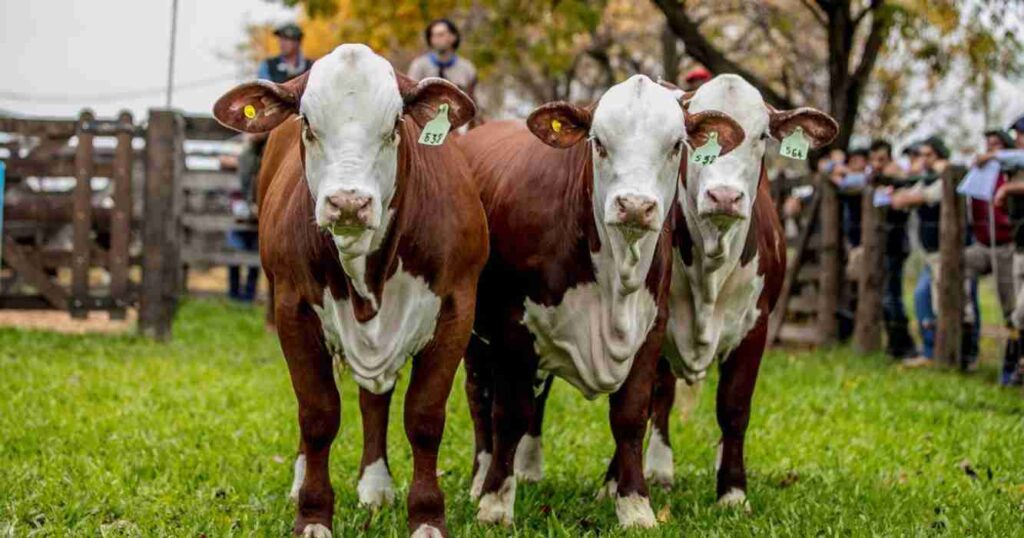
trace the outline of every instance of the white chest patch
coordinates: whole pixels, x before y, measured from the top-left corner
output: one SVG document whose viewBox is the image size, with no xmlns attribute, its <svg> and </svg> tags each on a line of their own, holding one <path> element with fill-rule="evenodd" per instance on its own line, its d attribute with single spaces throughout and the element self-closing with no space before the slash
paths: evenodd
<svg viewBox="0 0 1024 538">
<path fill-rule="evenodd" d="M 629 372 L 635 355 L 645 340 L 656 319 L 657 307 L 653 295 L 644 287 L 625 296 L 593 282 L 567 290 L 559 306 L 545 306 L 526 300 L 523 322 L 535 338 L 535 350 L 540 358 L 539 367 L 564 379 L 579 389 L 589 400 L 601 394 L 614 392 L 621 386 Z"/>
<path fill-rule="evenodd" d="M 703 378 L 710 364 L 717 358 L 725 357 L 740 344 L 745 336 L 754 326 L 760 314 L 757 303 L 764 285 L 764 278 L 758 274 L 758 257 L 756 256 L 745 265 L 737 264 L 731 271 L 723 270 L 709 273 L 701 267 L 701 260 L 695 260 L 694 266 L 685 266 L 677 248 L 673 250 L 673 265 L 670 294 L 669 315 L 664 352 L 675 373 L 692 383 Z"/>
<path fill-rule="evenodd" d="M 327 288 L 324 292 L 323 308 L 314 307 L 321 320 L 325 338 L 329 351 L 336 356 L 340 356 L 351 369 L 355 381 L 362 387 L 376 394 L 382 394 L 392 389 L 397 378 L 397 374 L 408 358 L 423 349 L 433 338 L 442 299 L 434 294 L 425 280 L 404 272 L 400 262 L 397 270 L 384 286 L 377 315 L 364 323 L 358 322 L 349 299 L 335 299 Z"/>
</svg>

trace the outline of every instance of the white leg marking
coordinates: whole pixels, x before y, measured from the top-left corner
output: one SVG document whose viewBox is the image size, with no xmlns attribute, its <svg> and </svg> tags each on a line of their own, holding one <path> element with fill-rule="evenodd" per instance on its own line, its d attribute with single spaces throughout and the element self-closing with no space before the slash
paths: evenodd
<svg viewBox="0 0 1024 538">
<path fill-rule="evenodd" d="M 443 538 L 443 535 L 440 530 L 432 526 L 425 524 L 421 524 L 411 536 L 411 538 Z"/>
<path fill-rule="evenodd" d="M 483 486 L 489 467 L 492 457 L 490 453 L 483 451 L 478 454 L 477 457 L 478 468 L 476 473 L 473 478 L 471 485 L 470 496 L 472 500 L 476 500 L 480 498 Z"/>
<path fill-rule="evenodd" d="M 723 456 L 723 443 L 721 439 L 717 445 L 715 463 L 715 471 L 716 473 L 720 470 L 722 462 Z"/>
<path fill-rule="evenodd" d="M 302 538 L 332 538 L 332 533 L 327 527 L 321 524 L 310 524 L 303 529 Z"/>
<path fill-rule="evenodd" d="M 382 457 L 366 467 L 357 485 L 357 491 L 360 505 L 376 508 L 387 504 L 391 504 L 394 500 L 393 480 Z"/>
<path fill-rule="evenodd" d="M 526 482 L 531 482 L 535 483 L 541 481 L 543 477 L 543 454 L 540 436 L 532 436 L 527 434 L 522 437 L 520 442 L 517 447 L 514 459 L 514 470 L 517 478 Z"/>
<path fill-rule="evenodd" d="M 741 508 L 746 512 L 750 512 L 751 508 L 744 491 L 737 488 L 732 488 L 719 498 L 718 505 L 725 507 L 732 507 Z"/>
<path fill-rule="evenodd" d="M 597 493 L 596 498 L 598 500 L 610 499 L 616 497 L 617 487 L 617 481 L 614 479 L 608 481 L 600 487 Z"/>
<path fill-rule="evenodd" d="M 297 502 L 299 494 L 299 492 L 304 481 L 306 467 L 304 454 L 299 454 L 294 463 L 294 476 L 293 481 L 289 495 L 290 500 Z"/>
<path fill-rule="evenodd" d="M 483 495 L 480 500 L 477 517 L 478 521 L 489 523 L 500 523 L 504 525 L 511 525 L 514 517 L 514 511 L 516 480 L 514 476 L 510 476 L 506 478 L 501 487 L 497 492 L 490 492 Z"/>
<path fill-rule="evenodd" d="M 621 527 L 626 528 L 634 527 L 645 528 L 652 528 L 657 526 L 657 521 L 650 505 L 649 498 L 642 496 L 638 493 L 634 493 L 625 497 L 616 497 L 616 513 Z"/>
<path fill-rule="evenodd" d="M 644 476 L 650 483 L 664 487 L 669 488 L 673 485 L 674 479 L 673 452 L 671 448 L 664 442 L 662 434 L 656 427 L 652 427 L 652 432 L 648 444 L 645 460 Z"/>
</svg>

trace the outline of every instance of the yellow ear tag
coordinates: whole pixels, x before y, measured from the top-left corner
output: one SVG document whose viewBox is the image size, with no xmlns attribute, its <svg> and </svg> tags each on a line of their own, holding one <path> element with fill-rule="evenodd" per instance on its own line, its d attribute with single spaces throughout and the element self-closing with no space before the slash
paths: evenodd
<svg viewBox="0 0 1024 538">
<path fill-rule="evenodd" d="M 253 105 L 249 104 L 244 107 L 243 112 L 246 118 L 250 119 L 254 119 L 256 116 L 256 110 Z"/>
<path fill-rule="evenodd" d="M 551 122 L 551 126 L 552 130 L 556 133 L 560 133 L 562 126 L 561 122 L 557 119 L 553 119 Z"/>
</svg>

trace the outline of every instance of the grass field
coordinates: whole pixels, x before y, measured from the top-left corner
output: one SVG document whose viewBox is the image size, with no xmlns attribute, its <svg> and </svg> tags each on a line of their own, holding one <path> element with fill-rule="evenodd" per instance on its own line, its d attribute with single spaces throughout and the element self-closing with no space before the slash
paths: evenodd
<svg viewBox="0 0 1024 538">
<path fill-rule="evenodd" d="M 664 522 L 654 531 L 619 532 L 611 502 L 593 500 L 612 448 L 605 400 L 588 402 L 562 382 L 555 385 L 546 423 L 544 482 L 519 487 L 514 529 L 483 527 L 474 523 L 475 508 L 467 496 L 473 440 L 461 380 L 449 403 L 449 419 L 439 462 L 453 536 L 482 536 L 879 535 L 1024 536 L 1024 401 L 1019 393 L 995 387 L 991 370 L 968 376 L 950 372 L 900 370 L 881 356 L 860 356 L 843 348 L 800 353 L 773 352 L 766 358 L 757 392 L 747 446 L 752 515 L 714 506 L 713 446 L 719 437 L 712 410 L 713 390 L 704 390 L 696 414 L 687 424 L 676 418 L 673 428 L 677 482 L 673 492 L 653 491 L 652 507 Z M 72 336 L 2 329 L 0 339 L 0 536 L 284 536 L 290 529 L 294 510 L 287 498 L 297 434 L 294 399 L 275 338 L 264 332 L 259 311 L 218 302 L 192 301 L 181 310 L 173 344 L 162 345 L 127 336 Z M 376 514 L 356 507 L 355 483 L 361 440 L 354 382 L 344 379 L 343 427 L 333 451 L 332 476 L 338 494 L 334 536 L 404 536 L 405 528 L 404 489 L 412 470 L 397 400 L 393 406 L 389 445 L 401 502 Z"/>
</svg>

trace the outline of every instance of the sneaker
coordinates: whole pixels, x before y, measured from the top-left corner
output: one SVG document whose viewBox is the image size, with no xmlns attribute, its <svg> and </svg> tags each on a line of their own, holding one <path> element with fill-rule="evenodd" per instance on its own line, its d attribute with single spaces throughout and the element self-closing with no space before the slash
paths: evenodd
<svg viewBox="0 0 1024 538">
<path fill-rule="evenodd" d="M 932 359 L 924 356 L 915 356 L 917 357 L 907 358 L 902 360 L 900 365 L 906 368 L 913 368 L 930 367 L 932 364 Z"/>
</svg>

